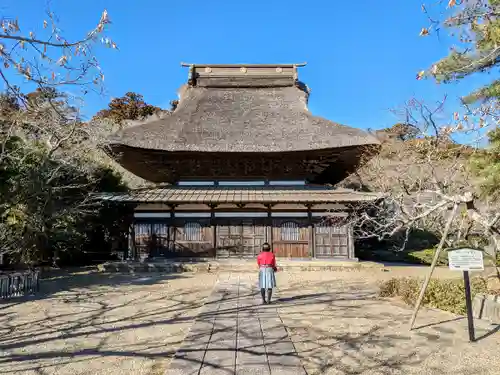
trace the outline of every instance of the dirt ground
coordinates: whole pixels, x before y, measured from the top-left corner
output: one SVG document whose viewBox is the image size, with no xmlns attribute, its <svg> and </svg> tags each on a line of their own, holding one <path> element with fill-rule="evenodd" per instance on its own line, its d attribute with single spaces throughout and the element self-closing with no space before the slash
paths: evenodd
<svg viewBox="0 0 500 375">
<path fill-rule="evenodd" d="M 65 274 L 42 283 L 42 295 L 27 301 L 21 299 L 0 303 L 0 374 L 45 375 L 63 374 L 154 375 L 163 374 L 199 309 L 217 281 L 218 274 L 128 275 L 81 272 Z M 497 353 L 500 342 L 498 328 L 482 322 L 476 322 L 478 343 L 468 344 L 465 320 L 443 312 L 423 310 L 416 322 L 420 329 L 409 332 L 406 326 L 412 310 L 398 301 L 378 299 L 376 295 L 378 282 L 396 276 L 425 276 L 425 267 L 398 267 L 394 268 L 320 272 L 279 272 L 275 306 L 288 329 L 309 375 L 314 374 L 499 374 L 500 358 Z M 441 268 L 435 277 L 460 277 Z"/>
<path fill-rule="evenodd" d="M 205 297 L 209 295 L 217 278 L 215 274 L 178 274 L 166 276 L 143 275 L 125 276 L 83 272 L 76 275 L 67 275 L 55 280 L 44 282 L 42 286 L 47 295 L 37 300 L 0 305 L 0 374 L 30 374 L 61 374 L 158 375 L 163 373 L 173 354 L 182 341 Z"/>
<path fill-rule="evenodd" d="M 500 342 L 499 327 L 480 321 L 475 321 L 477 342 L 469 344 L 466 319 L 442 311 L 423 309 L 419 314 L 413 331 L 408 331 L 408 322 L 413 310 L 398 300 L 381 299 L 377 297 L 377 286 L 380 281 L 395 276 L 425 276 L 425 269 L 397 268 L 383 272 L 379 270 L 364 270 L 359 272 L 325 273 L 318 272 L 300 273 L 283 273 L 278 276 L 277 308 L 284 323 L 288 328 L 297 350 L 309 375 L 316 374 L 338 375 L 343 374 L 379 375 L 384 374 L 452 374 L 457 375 L 474 374 L 483 375 L 500 373 L 500 358 L 497 353 Z M 436 276 L 457 278 L 456 273 L 448 273 L 443 269 Z"/>
</svg>

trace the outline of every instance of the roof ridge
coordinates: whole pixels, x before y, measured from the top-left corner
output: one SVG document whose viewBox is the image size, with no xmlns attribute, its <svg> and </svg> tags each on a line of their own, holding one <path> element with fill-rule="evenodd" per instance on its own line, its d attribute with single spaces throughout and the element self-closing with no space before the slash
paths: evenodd
<svg viewBox="0 0 500 375">
<path fill-rule="evenodd" d="M 247 63 L 233 64 L 205 64 L 187 63 L 181 62 L 181 67 L 219 67 L 217 68 L 224 67 L 228 68 L 237 67 L 253 67 L 257 68 L 274 67 L 303 67 L 307 65 L 307 62 L 300 63 L 270 64 Z"/>
</svg>

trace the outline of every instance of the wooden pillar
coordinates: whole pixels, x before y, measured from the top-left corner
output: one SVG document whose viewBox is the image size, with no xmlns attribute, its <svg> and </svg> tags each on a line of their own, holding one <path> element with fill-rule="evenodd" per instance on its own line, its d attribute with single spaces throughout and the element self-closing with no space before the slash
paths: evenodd
<svg viewBox="0 0 500 375">
<path fill-rule="evenodd" d="M 135 216 L 134 218 L 129 226 L 129 234 L 128 249 L 126 259 L 131 259 L 136 260 L 137 253 L 136 249 L 135 236 Z"/>
<path fill-rule="evenodd" d="M 171 204 L 170 206 L 169 204 L 170 211 L 170 215 L 169 236 L 168 241 L 169 251 L 175 252 L 176 235 L 176 225 L 175 212 L 175 208 L 178 206 L 175 204 Z"/>
<path fill-rule="evenodd" d="M 213 252 L 214 260 L 217 256 L 217 228 L 215 216 L 215 208 L 218 206 L 215 204 L 209 204 L 211 216 L 210 221 L 212 233 L 213 238 L 212 239 Z"/>
<path fill-rule="evenodd" d="M 272 216 L 271 216 L 273 204 L 267 204 L 265 205 L 267 208 L 267 214 L 266 236 L 266 240 L 271 246 L 273 249 L 273 239 L 272 220 Z"/>
<path fill-rule="evenodd" d="M 353 233 L 353 229 L 352 225 L 348 225 L 348 258 L 350 259 L 354 259 L 355 257 L 355 251 Z"/>
<path fill-rule="evenodd" d="M 307 203 L 306 208 L 307 206 L 308 220 L 309 241 L 309 255 L 311 258 L 315 258 L 315 246 L 314 229 L 312 215 L 312 205 Z"/>
</svg>

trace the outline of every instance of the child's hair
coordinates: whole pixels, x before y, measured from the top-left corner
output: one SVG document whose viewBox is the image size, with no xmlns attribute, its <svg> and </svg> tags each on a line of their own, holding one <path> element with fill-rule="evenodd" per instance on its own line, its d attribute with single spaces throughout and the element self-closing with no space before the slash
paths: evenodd
<svg viewBox="0 0 500 375">
<path fill-rule="evenodd" d="M 262 249 L 264 251 L 270 251 L 271 249 L 270 245 L 268 244 L 270 243 L 265 242 L 264 244 L 263 242 Z"/>
</svg>

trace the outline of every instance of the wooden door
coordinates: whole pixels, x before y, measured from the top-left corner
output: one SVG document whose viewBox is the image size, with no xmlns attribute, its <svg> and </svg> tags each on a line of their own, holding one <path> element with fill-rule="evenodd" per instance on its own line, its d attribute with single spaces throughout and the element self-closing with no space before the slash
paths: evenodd
<svg viewBox="0 0 500 375">
<path fill-rule="evenodd" d="M 175 222 L 175 226 L 172 230 L 171 237 L 172 235 L 173 245 L 171 251 L 169 254 L 174 257 L 214 257 L 213 240 L 213 232 L 209 220 L 192 219 L 190 220 L 179 220 Z"/>
<path fill-rule="evenodd" d="M 349 254 L 349 244 L 348 239 L 349 227 L 346 225 L 336 225 L 333 223 L 327 221 L 323 221 L 315 224 L 314 228 L 315 232 L 314 236 L 315 240 L 315 257 L 320 258 L 337 257 L 348 258 Z"/>
<path fill-rule="evenodd" d="M 166 256 L 169 248 L 169 225 L 165 222 L 138 222 L 134 224 L 134 242 L 137 254 L 135 255 L 140 259 Z"/>
<path fill-rule="evenodd" d="M 150 257 L 164 257 L 168 255 L 169 245 L 169 227 L 167 223 L 152 223 L 151 231 L 150 250 Z"/>
<path fill-rule="evenodd" d="M 151 240 L 151 224 L 147 223 L 135 222 L 134 225 L 134 239 L 135 253 L 136 251 L 135 257 L 139 259 L 143 259 L 149 256 L 148 252 L 149 244 Z"/>
<path fill-rule="evenodd" d="M 310 246 L 309 241 L 309 229 L 306 220 L 296 219 L 280 219 L 278 220 L 273 220 L 273 242 L 272 247 L 275 253 L 276 257 L 299 258 L 306 258 L 310 256 L 309 251 Z"/>
<path fill-rule="evenodd" d="M 224 257 L 239 256 L 242 250 L 242 244 L 241 225 L 239 225 L 237 221 L 218 221 L 216 228 L 217 244 L 217 248 L 216 253 L 218 257 Z"/>
<path fill-rule="evenodd" d="M 243 219 L 233 218 L 235 219 L 218 220 L 216 229 L 217 241 L 217 256 L 224 257 L 254 257 L 260 252 L 262 245 L 266 240 L 266 227 L 261 220 L 253 219 Z"/>
<path fill-rule="evenodd" d="M 242 228 L 242 242 L 243 254 L 250 256 L 256 256 L 260 253 L 262 246 L 266 241 L 266 227 L 263 223 L 256 220 L 243 220 L 241 224 Z"/>
</svg>

